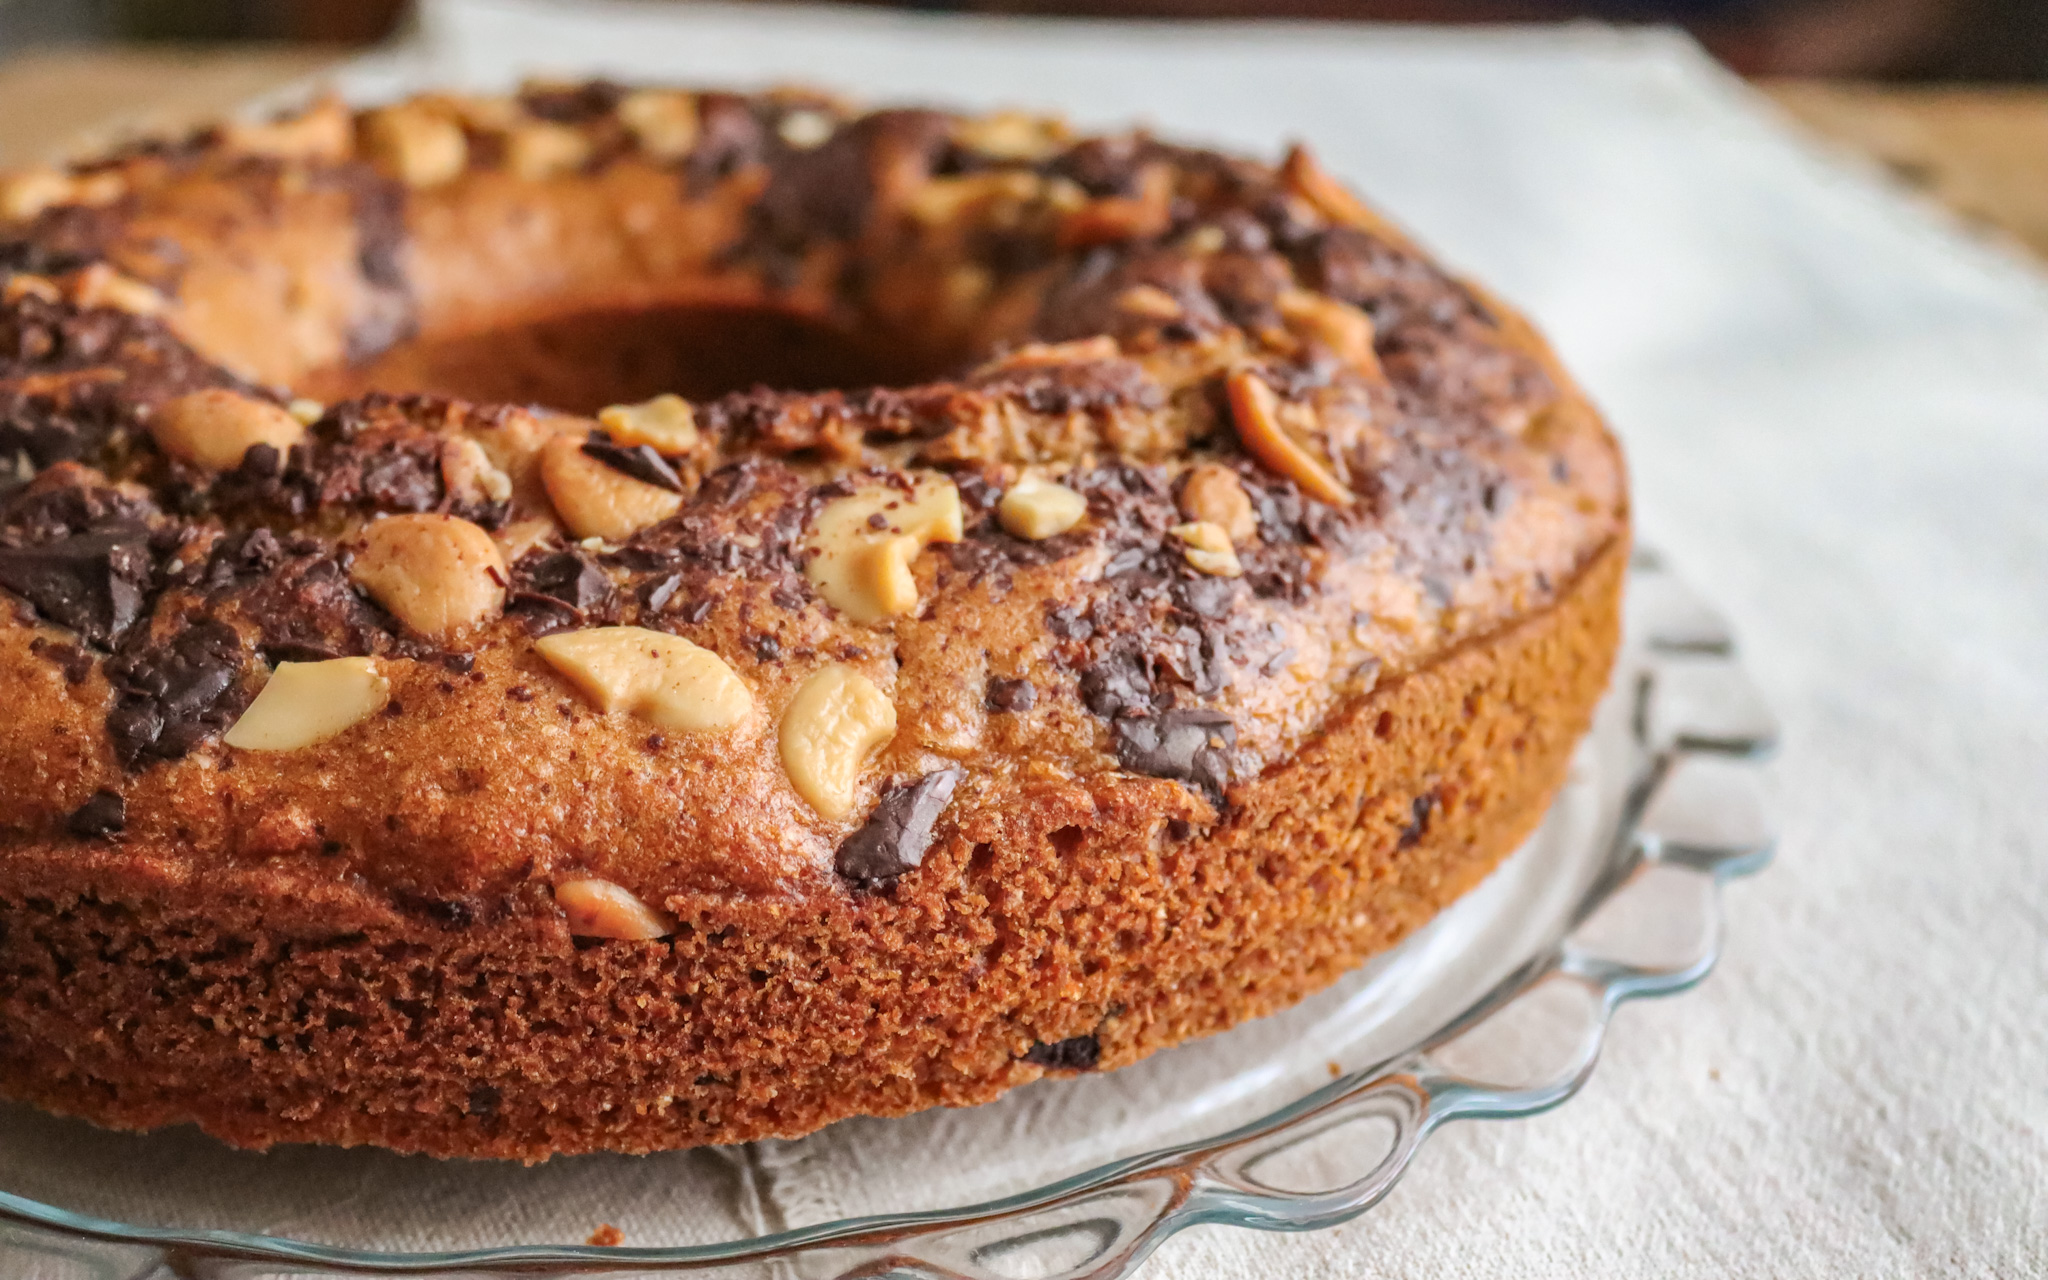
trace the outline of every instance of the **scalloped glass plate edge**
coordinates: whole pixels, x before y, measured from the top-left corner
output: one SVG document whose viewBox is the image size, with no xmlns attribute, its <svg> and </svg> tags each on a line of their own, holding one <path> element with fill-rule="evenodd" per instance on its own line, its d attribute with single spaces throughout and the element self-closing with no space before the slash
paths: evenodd
<svg viewBox="0 0 2048 1280">
<path fill-rule="evenodd" d="M 406 1275 L 448 1277 L 693 1274 L 855 1280 L 1108 1280 L 1130 1274 L 1165 1238 L 1198 1223 L 1295 1232 L 1337 1225 L 1367 1211 L 1386 1197 L 1430 1134 L 1450 1120 L 1527 1117 L 1562 1104 L 1591 1076 L 1612 1013 L 1627 1000 L 1675 995 L 1704 979 L 1719 955 L 1721 884 L 1767 864 L 1775 841 L 1765 808 L 1761 764 L 1775 746 L 1778 728 L 1738 665 L 1732 633 L 1651 551 L 1638 549 L 1630 566 L 1625 647 L 1604 714 L 1623 713 L 1634 760 L 1603 871 L 1551 939 L 1461 1014 L 1411 1049 L 1346 1075 L 1265 1117 L 1217 1136 L 1109 1163 L 1032 1191 L 962 1208 L 843 1220 L 722 1244 L 671 1248 L 515 1247 L 456 1253 L 372 1253 L 244 1233 L 131 1227 L 0 1192 L 0 1260 L 35 1261 L 39 1274 L 97 1280 L 241 1280 L 285 1276 Z"/>
</svg>

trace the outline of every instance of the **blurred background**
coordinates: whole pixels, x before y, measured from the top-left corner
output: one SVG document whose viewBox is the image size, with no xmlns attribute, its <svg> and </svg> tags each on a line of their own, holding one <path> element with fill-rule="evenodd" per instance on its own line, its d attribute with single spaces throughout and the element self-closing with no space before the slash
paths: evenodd
<svg viewBox="0 0 2048 1280">
<path fill-rule="evenodd" d="M 1815 136 L 1889 170 L 1897 179 L 1992 235 L 2048 255 L 2048 0 L 845 0 L 926 11 L 1200 20 L 1285 18 L 1426 23 L 1597 22 L 1681 25 L 1733 70 L 1752 78 L 1785 115 Z M 0 0 L 0 169 L 32 163 L 144 132 L 176 131 L 285 86 L 314 80 L 363 47 L 401 39 L 416 28 L 417 0 Z M 688 4 L 691 0 L 638 0 L 651 6 Z M 771 8 L 780 0 L 742 0 Z"/>
<path fill-rule="evenodd" d="M 1682 24 L 1734 69 L 1751 75 L 1855 77 L 1912 80 L 2029 81 L 2048 79 L 2048 0 L 904 0 L 903 7 L 1021 14 L 1207 18 L 1279 18 L 1443 22 L 1560 21 L 1578 18 Z M 408 0 L 0 0 L 0 54 L 47 46 L 117 41 L 374 43 L 403 29 Z"/>
</svg>

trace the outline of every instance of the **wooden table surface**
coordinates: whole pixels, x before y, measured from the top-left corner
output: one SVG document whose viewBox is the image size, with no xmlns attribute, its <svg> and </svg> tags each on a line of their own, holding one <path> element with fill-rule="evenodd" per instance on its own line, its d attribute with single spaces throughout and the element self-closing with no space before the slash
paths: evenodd
<svg viewBox="0 0 2048 1280">
<path fill-rule="evenodd" d="M 1916 88 L 1808 81 L 1778 81 L 1760 86 L 1794 121 L 1819 137 L 1874 159 L 1902 182 L 1931 196 L 1992 235 L 2010 236 L 2048 258 L 2048 90 Z M 0 62 L 0 168 L 25 165 L 116 136 L 202 121 L 262 92 L 316 74 L 337 56 L 321 49 L 237 48 L 230 50 L 139 50 L 42 52 Z"/>
</svg>

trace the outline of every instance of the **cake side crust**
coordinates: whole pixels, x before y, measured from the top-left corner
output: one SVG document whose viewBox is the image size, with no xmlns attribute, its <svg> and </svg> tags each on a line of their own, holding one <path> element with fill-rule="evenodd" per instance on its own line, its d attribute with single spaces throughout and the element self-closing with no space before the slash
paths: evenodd
<svg viewBox="0 0 2048 1280">
<path fill-rule="evenodd" d="M 1159 1049 L 1286 1007 L 1401 939 L 1478 882 L 1537 825 L 1604 688 L 1616 642 L 1625 539 L 1597 551 L 1555 604 L 1367 694 L 1292 757 L 1239 787 L 1217 827 L 1176 838 L 1205 808 L 1180 784 L 1117 774 L 1032 788 L 933 847 L 918 875 L 866 895 L 677 897 L 667 904 L 683 925 L 670 940 L 578 944 L 549 903 L 514 904 L 495 919 L 450 919 L 341 884 L 265 867 L 193 871 L 174 851 L 130 843 L 90 851 L 56 843 L 12 849 L 0 869 L 0 1093 L 121 1129 L 190 1122 L 236 1146 L 314 1142 L 532 1160 L 590 1150 L 640 1151 L 803 1134 L 838 1119 L 980 1103 L 1049 1072 L 1125 1066 Z"/>
</svg>

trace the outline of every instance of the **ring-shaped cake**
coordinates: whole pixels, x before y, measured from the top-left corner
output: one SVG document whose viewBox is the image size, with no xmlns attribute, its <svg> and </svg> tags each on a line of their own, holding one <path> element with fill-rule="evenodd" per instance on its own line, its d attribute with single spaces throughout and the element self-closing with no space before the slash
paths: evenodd
<svg viewBox="0 0 2048 1280">
<path fill-rule="evenodd" d="M 1531 328 L 1505 305 L 1445 272 L 1296 148 L 1277 168 L 1131 133 L 1081 138 L 1047 118 L 859 110 L 805 90 L 747 96 L 591 83 L 490 98 L 431 95 L 360 113 L 333 101 L 0 181 L 0 1093 L 125 1129 L 193 1122 L 230 1143 L 325 1142 L 520 1160 L 798 1135 L 843 1117 L 978 1103 L 1040 1076 L 1115 1067 L 1290 1004 L 1397 941 L 1482 878 L 1539 820 L 1609 675 L 1629 529 L 1624 471 L 1613 438 Z"/>
</svg>

